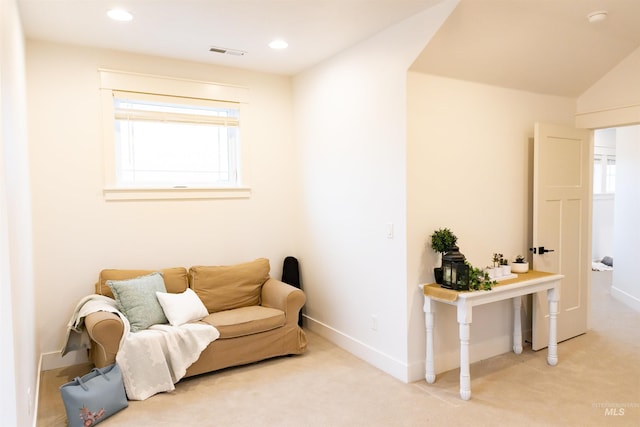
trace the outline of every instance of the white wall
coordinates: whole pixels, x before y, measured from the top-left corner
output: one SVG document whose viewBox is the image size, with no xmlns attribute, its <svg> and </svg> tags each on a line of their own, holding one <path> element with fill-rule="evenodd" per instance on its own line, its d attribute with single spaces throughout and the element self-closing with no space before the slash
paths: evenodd
<svg viewBox="0 0 640 427">
<path fill-rule="evenodd" d="M 56 359 L 63 343 L 65 327 L 77 302 L 91 292 L 101 268 L 159 268 L 179 266 L 230 264 L 265 257 L 270 258 L 273 276 L 280 278 L 283 258 L 288 255 L 296 255 L 296 205 L 294 186 L 291 78 L 113 51 L 29 41 L 27 45 L 27 59 L 33 206 L 34 210 L 36 307 L 38 315 L 37 327 L 40 337 L 39 350 L 46 354 L 44 369 L 75 362 L 78 355 L 73 353 L 62 361 Z M 247 113 L 243 116 L 242 143 L 250 143 L 251 199 L 230 200 L 106 202 L 103 197 L 103 160 L 98 67 L 247 86 L 250 90 L 250 102 Z"/>
<path fill-rule="evenodd" d="M 414 297 L 416 283 L 406 281 L 406 74 L 408 67 L 458 2 L 446 1 L 382 32 L 333 58 L 298 75 L 294 78 L 295 119 L 300 168 L 301 214 L 301 269 L 308 300 L 305 308 L 309 327 L 376 366 L 403 380 L 416 379 L 408 363 L 408 349 L 414 336 L 408 333 L 408 299 Z M 394 235 L 392 239 L 387 238 L 388 224 L 393 224 Z"/>
<path fill-rule="evenodd" d="M 574 123 L 575 99 L 536 94 L 418 73 L 410 71 L 408 82 L 408 180 L 407 187 L 408 281 L 415 284 L 433 282 L 433 268 L 439 265 L 439 259 L 429 246 L 429 237 L 436 228 L 449 227 L 457 235 L 460 250 L 475 267 L 483 267 L 491 264 L 492 253 L 499 252 L 512 259 L 519 254 L 528 255 L 532 230 L 531 206 L 532 170 L 532 140 L 535 121 L 569 125 Z M 472 338 L 471 359 L 475 361 L 510 351 L 512 347 L 512 310 L 510 301 L 479 307 L 475 310 L 471 333 Z M 459 366 L 458 331 L 454 308 L 449 306 L 439 307 L 436 321 L 438 332 L 435 336 L 436 372 L 442 372 Z M 412 291 L 417 295 L 412 310 L 410 333 L 416 343 L 424 333 L 422 302 L 416 289 Z M 424 356 L 424 350 L 418 348 L 410 355 L 415 361 Z"/>
<path fill-rule="evenodd" d="M 26 113 L 26 98 L 24 40 L 15 0 L 0 0 L 0 7 L 0 313 L 0 382 L 2 389 L 0 404 L 0 424 L 10 426 L 31 426 L 35 417 L 35 406 L 38 360 L 35 344 L 33 289 L 31 207 L 30 203 Z"/>
<path fill-rule="evenodd" d="M 616 189 L 615 212 L 614 250 L 616 255 L 614 259 L 613 284 L 611 290 L 612 295 L 629 306 L 640 311 L 640 281 L 638 277 L 637 266 L 640 255 L 640 248 L 637 244 L 640 240 L 640 189 L 640 170 L 638 166 L 640 162 L 640 125 L 616 128 Z"/>
</svg>

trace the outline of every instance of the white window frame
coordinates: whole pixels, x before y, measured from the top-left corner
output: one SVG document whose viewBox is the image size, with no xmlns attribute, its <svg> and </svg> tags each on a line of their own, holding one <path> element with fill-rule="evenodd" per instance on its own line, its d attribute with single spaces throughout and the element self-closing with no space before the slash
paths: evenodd
<svg viewBox="0 0 640 427">
<path fill-rule="evenodd" d="M 594 188 L 593 198 L 599 200 L 614 199 L 615 195 L 615 192 L 607 192 L 607 186 L 609 179 L 607 174 L 608 170 L 607 166 L 609 160 L 616 161 L 616 154 L 613 148 L 596 146 L 594 149 L 594 158 L 593 167 L 595 167 L 597 161 L 600 165 L 601 170 L 600 183 L 600 187 L 601 191 L 596 192 Z M 595 170 L 594 175 L 595 177 Z"/>
<path fill-rule="evenodd" d="M 245 87 L 208 82 L 104 69 L 99 69 L 102 110 L 104 149 L 104 182 L 103 195 L 106 200 L 157 200 L 176 199 L 249 198 L 252 190 L 248 185 L 249 179 L 248 144 L 245 113 L 250 91 Z M 115 117 L 113 102 L 114 93 L 122 91 L 165 96 L 210 100 L 235 103 L 239 106 L 243 129 L 243 139 L 238 150 L 239 164 L 237 182 L 232 186 L 198 187 L 189 188 L 159 187 L 128 187 L 118 186 L 116 182 L 116 154 L 114 124 Z"/>
</svg>

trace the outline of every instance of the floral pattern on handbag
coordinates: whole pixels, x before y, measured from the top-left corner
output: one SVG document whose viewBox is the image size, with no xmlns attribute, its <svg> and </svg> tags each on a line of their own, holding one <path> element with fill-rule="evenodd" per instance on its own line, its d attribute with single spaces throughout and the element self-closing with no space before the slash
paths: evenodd
<svg viewBox="0 0 640 427">
<path fill-rule="evenodd" d="M 122 374 L 117 363 L 100 369 L 94 368 L 87 374 L 61 386 L 60 390 L 66 412 L 69 427 L 86 427 L 93 426 L 128 406 L 128 402 L 124 387 Z"/>
</svg>

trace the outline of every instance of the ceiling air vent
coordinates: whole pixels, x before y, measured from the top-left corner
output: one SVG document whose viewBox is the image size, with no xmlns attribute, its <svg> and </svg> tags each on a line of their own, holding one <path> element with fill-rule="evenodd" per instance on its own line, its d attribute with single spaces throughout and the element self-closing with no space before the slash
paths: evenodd
<svg viewBox="0 0 640 427">
<path fill-rule="evenodd" d="M 236 56 L 242 56 L 246 54 L 246 52 L 241 50 L 225 48 L 217 47 L 210 47 L 209 51 L 212 52 L 216 53 L 225 54 Z"/>
</svg>

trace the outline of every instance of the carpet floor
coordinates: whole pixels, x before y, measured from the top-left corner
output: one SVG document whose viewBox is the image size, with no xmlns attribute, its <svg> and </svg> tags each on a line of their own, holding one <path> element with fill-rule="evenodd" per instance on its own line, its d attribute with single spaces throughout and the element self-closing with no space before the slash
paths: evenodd
<svg viewBox="0 0 640 427">
<path fill-rule="evenodd" d="M 640 426 L 640 314 L 613 299 L 610 294 L 611 272 L 593 272 L 591 329 L 585 334 L 559 344 L 559 364 L 555 367 L 547 366 L 545 350 L 534 353 L 527 345 L 521 355 L 506 353 L 471 365 L 472 399 L 464 402 L 459 397 L 459 369 L 439 374 L 434 384 L 428 384 L 423 380 L 408 384 L 403 383 L 343 350 L 316 334 L 308 332 L 309 348 L 305 355 L 279 358 L 181 380 L 173 392 L 159 394 L 144 401 L 132 401 L 128 408 L 101 423 L 105 426 L 288 426 L 452 426 Z M 58 389 L 61 384 L 90 370 L 90 365 L 79 365 L 42 372 L 40 384 L 38 426 L 65 426 L 66 417 Z"/>
</svg>

